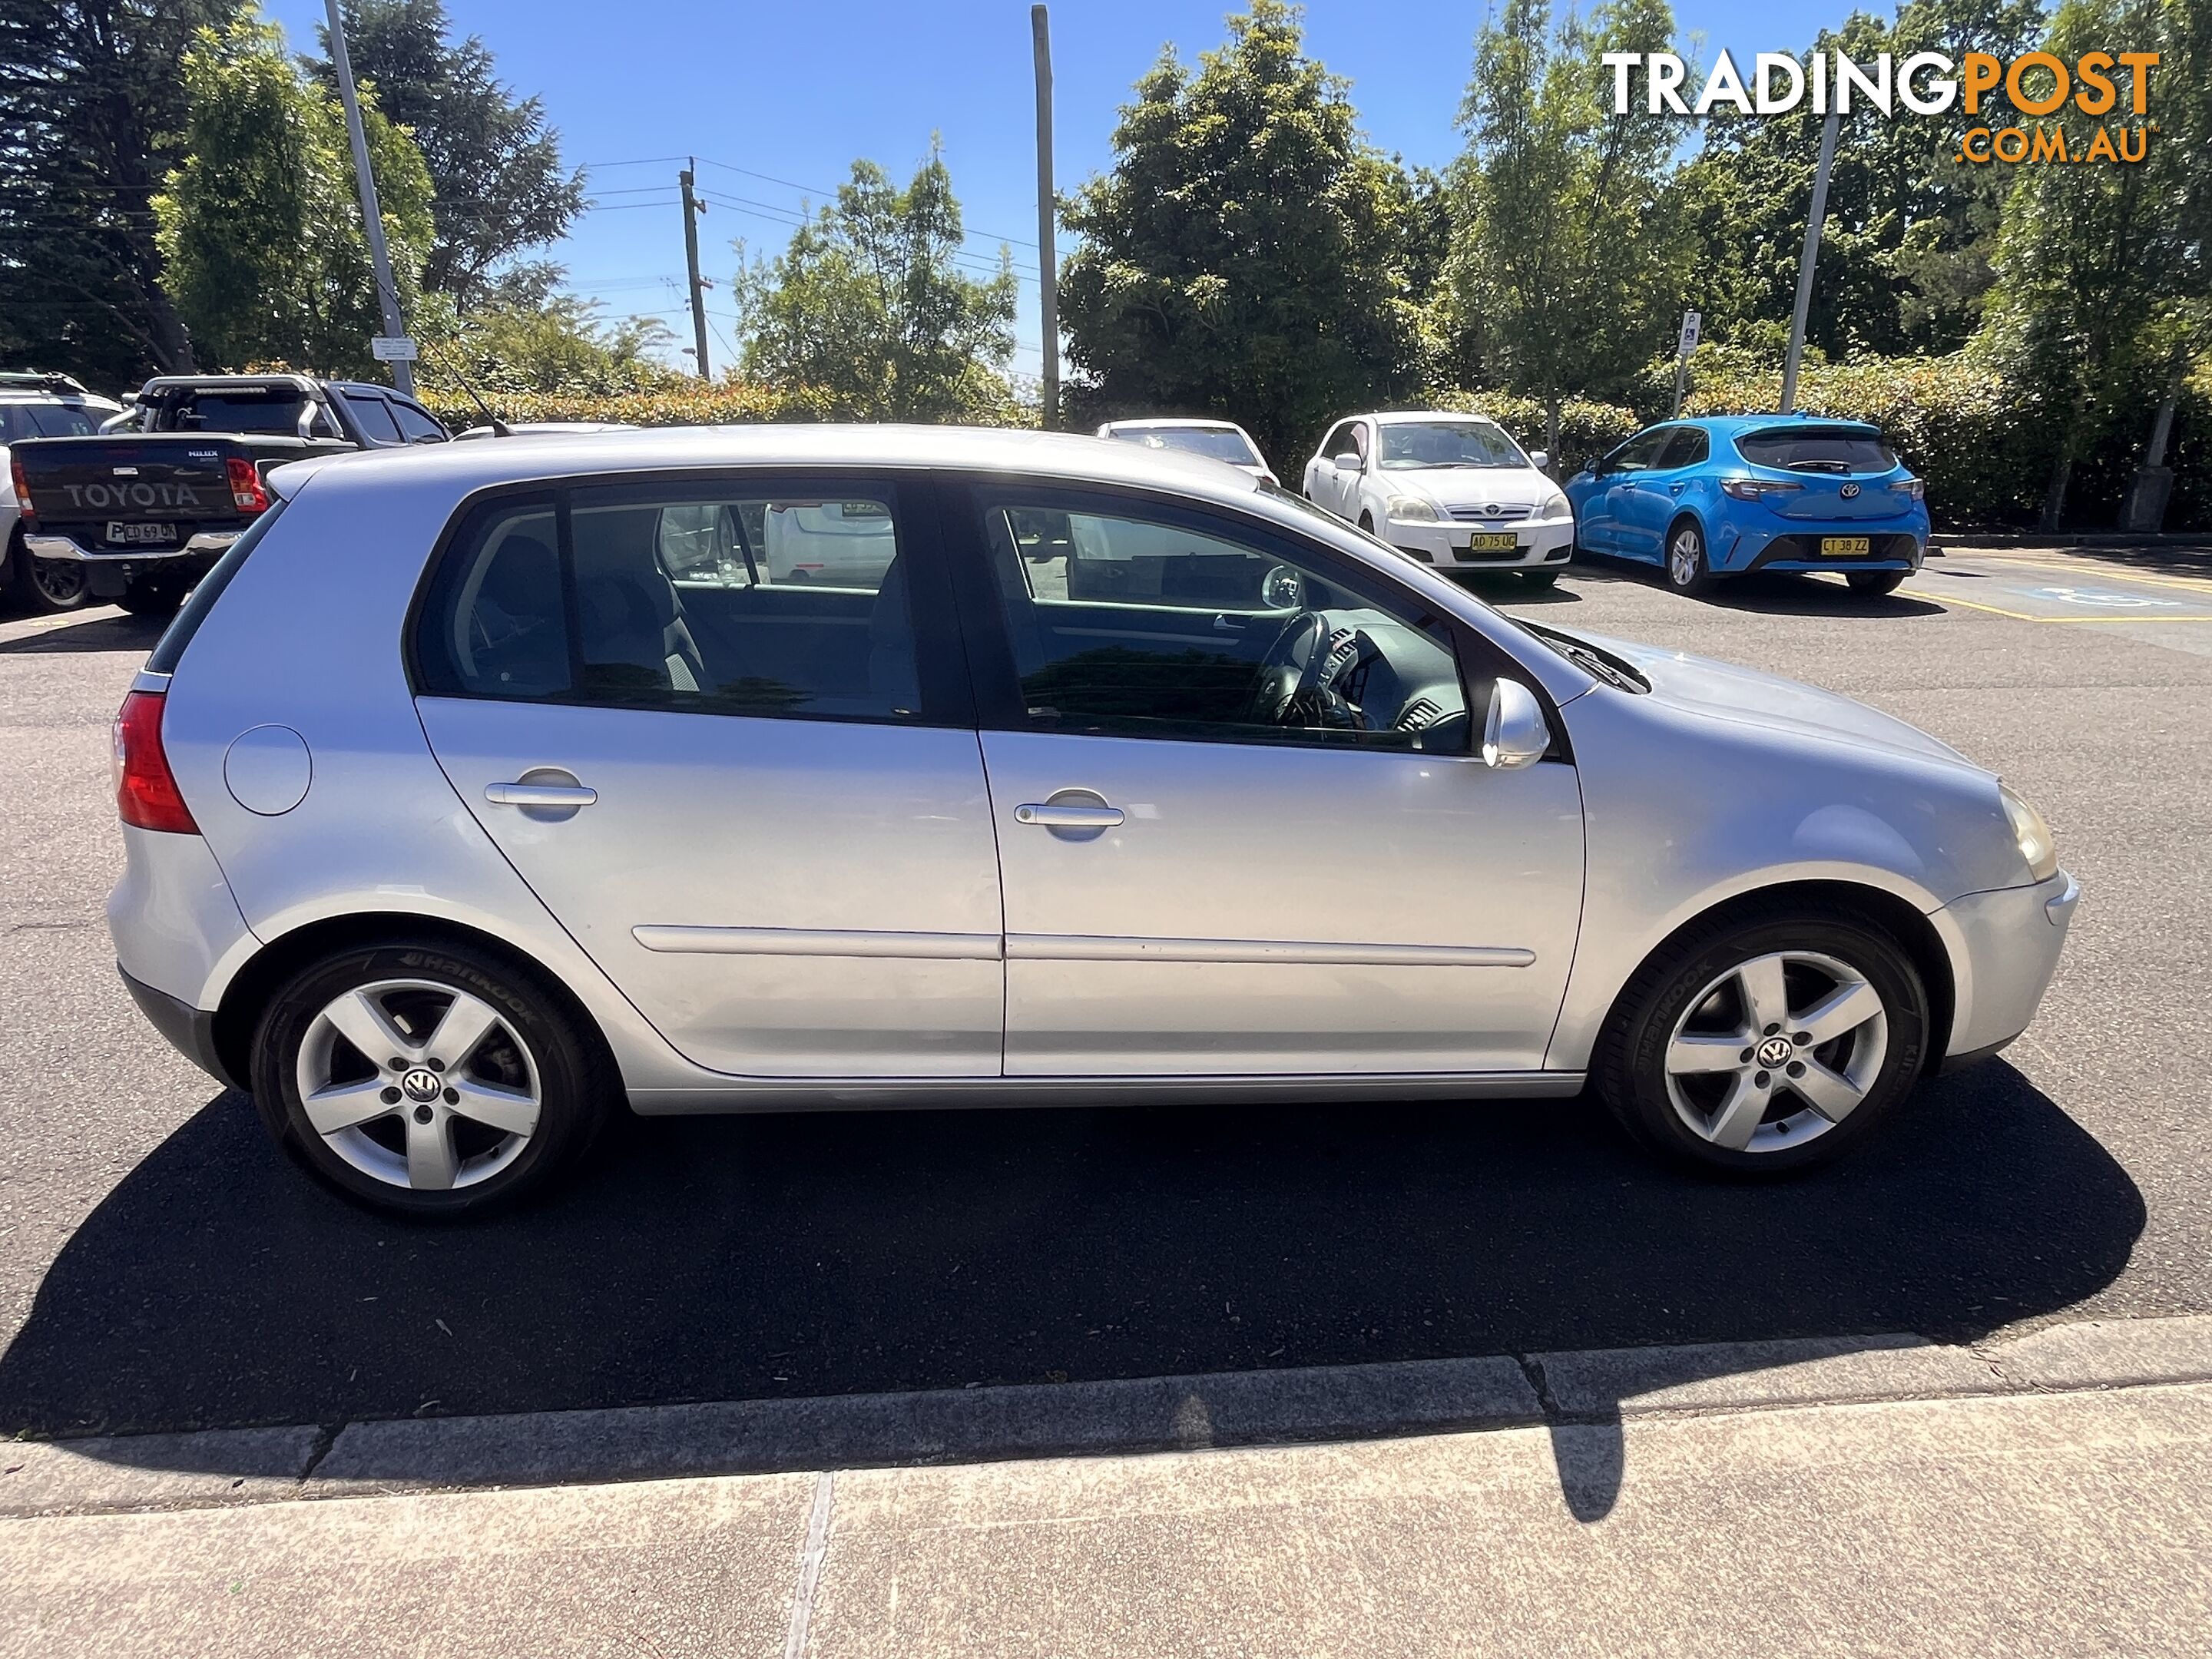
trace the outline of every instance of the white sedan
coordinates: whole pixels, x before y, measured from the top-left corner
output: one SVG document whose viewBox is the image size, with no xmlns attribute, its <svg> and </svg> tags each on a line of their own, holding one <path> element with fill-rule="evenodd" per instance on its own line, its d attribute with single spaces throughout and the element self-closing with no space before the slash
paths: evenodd
<svg viewBox="0 0 2212 1659">
<path fill-rule="evenodd" d="M 1169 449 L 1199 454 L 1225 463 L 1270 484 L 1279 483 L 1249 434 L 1236 423 L 1224 420 L 1192 417 L 1164 417 L 1110 421 L 1097 428 L 1098 438 L 1139 443 L 1155 449 Z"/>
<path fill-rule="evenodd" d="M 1529 456 L 1498 423 L 1480 416 L 1437 411 L 1370 413 L 1345 419 L 1333 428 L 1305 468 L 1304 493 L 1309 500 L 1374 535 L 1415 562 L 1459 571 L 1513 570 L 1534 586 L 1549 586 L 1570 558 L 1574 543 L 1574 517 L 1567 498 L 1542 470 L 1549 459 L 1542 451 Z"/>
</svg>

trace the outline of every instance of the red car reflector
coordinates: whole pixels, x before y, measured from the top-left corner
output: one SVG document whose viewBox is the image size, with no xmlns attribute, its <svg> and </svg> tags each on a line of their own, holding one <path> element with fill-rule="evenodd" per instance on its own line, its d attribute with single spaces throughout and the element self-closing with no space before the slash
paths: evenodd
<svg viewBox="0 0 2212 1659">
<path fill-rule="evenodd" d="M 21 459 L 11 458 L 10 466 L 13 489 L 21 514 L 27 517 L 35 517 L 31 495 Z"/>
<path fill-rule="evenodd" d="M 251 459 L 235 456 L 228 459 L 227 466 L 229 485 L 236 507 L 242 512 L 258 514 L 269 506 L 269 497 L 262 478 Z"/>
<path fill-rule="evenodd" d="M 161 693 L 135 690 L 128 693 L 113 726 L 114 753 L 118 810 L 123 823 L 149 830 L 198 835 L 197 826 L 178 789 L 163 748 L 161 730 L 166 700 Z"/>
</svg>

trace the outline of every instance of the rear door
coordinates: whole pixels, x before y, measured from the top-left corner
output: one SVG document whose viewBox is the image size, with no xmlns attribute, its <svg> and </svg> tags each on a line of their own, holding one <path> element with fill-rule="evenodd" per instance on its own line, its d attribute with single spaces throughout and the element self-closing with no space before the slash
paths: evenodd
<svg viewBox="0 0 2212 1659">
<path fill-rule="evenodd" d="M 434 576 L 414 641 L 419 709 L 436 755 L 470 811 L 563 925 L 681 1053 L 718 1072 L 759 1077 L 954 1077 L 997 1074 L 1004 1018 L 998 870 L 981 759 L 927 491 L 909 479 L 748 473 L 494 495 L 461 521 Z M 853 568 L 837 582 L 775 580 L 759 544 L 769 515 L 801 503 L 830 503 L 888 526 L 896 547 L 873 576 Z"/>
</svg>

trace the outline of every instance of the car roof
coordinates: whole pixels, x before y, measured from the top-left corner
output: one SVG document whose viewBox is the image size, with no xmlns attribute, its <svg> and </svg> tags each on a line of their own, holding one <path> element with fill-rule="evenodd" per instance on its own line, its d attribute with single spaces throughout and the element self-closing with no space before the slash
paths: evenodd
<svg viewBox="0 0 2212 1659">
<path fill-rule="evenodd" d="M 1135 418 L 1111 421 L 1105 423 L 1108 428 L 1115 430 L 1167 429 L 1187 428 L 1242 431 L 1237 422 L 1215 417 L 1164 417 Z"/>
<path fill-rule="evenodd" d="M 1801 424 L 1825 428 L 1839 428 L 1879 434 L 1881 429 L 1874 422 L 1842 417 L 1831 417 L 1796 411 L 1789 414 L 1771 413 L 1692 417 L 1653 423 L 1656 426 L 1692 425 L 1722 435 Z"/>
<path fill-rule="evenodd" d="M 1462 410 L 1405 410 L 1376 411 L 1344 417 L 1347 419 L 1366 419 L 1385 423 L 1442 420 L 1473 421 L 1496 426 L 1501 424 L 1492 417 L 1476 411 Z"/>
<path fill-rule="evenodd" d="M 271 471 L 271 483 L 288 498 L 325 470 L 336 469 L 349 480 L 389 482 L 393 488 L 434 484 L 453 499 L 495 485 L 617 473 L 740 466 L 917 470 L 941 468 L 1046 475 L 1071 482 L 1158 488 L 1234 503 L 1262 488 L 1250 476 L 1206 458 L 1141 446 L 1099 442 L 1094 436 L 1004 428 L 854 424 L 763 425 L 533 434 L 526 442 L 492 440 L 350 453 L 296 462 Z"/>
</svg>

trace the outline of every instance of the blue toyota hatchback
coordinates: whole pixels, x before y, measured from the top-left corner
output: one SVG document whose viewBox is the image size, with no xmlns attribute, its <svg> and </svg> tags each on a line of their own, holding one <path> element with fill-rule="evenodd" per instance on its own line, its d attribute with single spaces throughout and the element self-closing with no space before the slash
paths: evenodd
<svg viewBox="0 0 2212 1659">
<path fill-rule="evenodd" d="M 1716 579 L 1749 573 L 1838 571 L 1857 592 L 1889 593 L 1921 565 L 1930 527 L 1923 482 L 1905 469 L 1877 427 L 1811 416 L 1765 415 L 1673 421 L 1642 431 L 1565 485 L 1575 513 L 1577 549 L 1660 564 L 1671 587 L 1687 595 L 1708 592 Z"/>
</svg>

